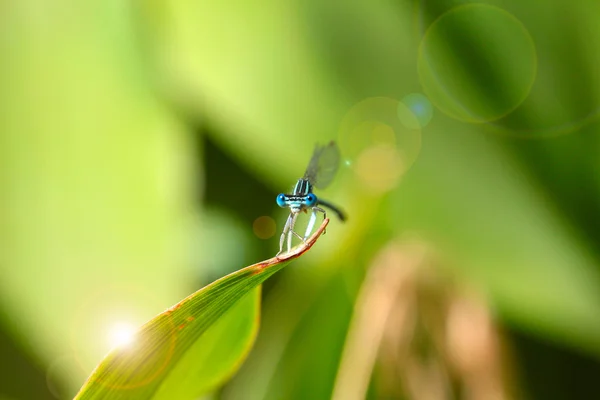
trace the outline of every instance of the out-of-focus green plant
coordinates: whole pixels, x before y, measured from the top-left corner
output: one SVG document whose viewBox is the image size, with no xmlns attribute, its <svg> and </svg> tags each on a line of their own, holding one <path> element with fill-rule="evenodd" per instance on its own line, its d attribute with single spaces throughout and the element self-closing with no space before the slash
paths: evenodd
<svg viewBox="0 0 600 400">
<path fill-rule="evenodd" d="M 576 391 L 588 389 L 600 371 L 600 279 L 599 192 L 600 38 L 597 1 L 537 2 L 514 0 L 317 1 L 193 2 L 162 0 L 147 2 L 55 0 L 51 1 L 17 0 L 0 4 L 0 300 L 2 333 L 37 368 L 40 390 L 69 399 L 107 349 L 106 330 L 115 321 L 143 322 L 226 268 L 247 264 L 260 252 L 276 249 L 276 240 L 260 241 L 250 228 L 258 216 L 281 223 L 273 198 L 300 175 L 315 142 L 359 137 L 357 152 L 343 152 L 345 161 L 327 196 L 346 208 L 350 219 L 341 229 L 330 227 L 328 246 L 319 246 L 305 256 L 306 268 L 287 268 L 265 286 L 261 331 L 248 360 L 217 396 L 227 399 L 329 398 L 335 387 L 350 323 L 369 276 L 376 256 L 389 242 L 410 233 L 435 250 L 441 259 L 429 271 L 447 287 L 440 270 L 486 299 L 480 304 L 495 321 L 519 365 L 511 370 L 533 398 L 578 397 Z M 11 397 L 41 398 L 14 384 L 18 363 L 6 356 L 0 386 Z M 369 398 L 386 397 L 379 378 L 394 378 L 393 367 L 377 357 L 368 386 Z M 256 313 L 249 303 L 230 312 L 241 324 Z M 407 349 L 406 343 L 387 343 L 382 349 Z M 412 145 L 408 160 L 401 147 L 405 137 Z M 205 368 L 207 358 L 198 354 L 194 368 Z M 239 354 L 252 336 L 240 335 Z M 445 331 L 438 326 L 433 333 L 441 344 Z"/>
</svg>

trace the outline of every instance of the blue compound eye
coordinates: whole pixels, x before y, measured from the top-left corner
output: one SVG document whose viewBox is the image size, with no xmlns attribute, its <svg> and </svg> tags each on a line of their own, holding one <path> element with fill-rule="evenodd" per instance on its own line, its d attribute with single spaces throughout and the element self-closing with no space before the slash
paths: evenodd
<svg viewBox="0 0 600 400">
<path fill-rule="evenodd" d="M 306 196 L 305 201 L 307 206 L 312 206 L 316 205 L 317 201 L 317 196 L 312 193 L 311 193 Z"/>
<path fill-rule="evenodd" d="M 276 201 L 278 205 L 278 206 L 283 208 L 287 207 L 286 200 L 286 196 L 282 193 L 277 196 Z"/>
</svg>

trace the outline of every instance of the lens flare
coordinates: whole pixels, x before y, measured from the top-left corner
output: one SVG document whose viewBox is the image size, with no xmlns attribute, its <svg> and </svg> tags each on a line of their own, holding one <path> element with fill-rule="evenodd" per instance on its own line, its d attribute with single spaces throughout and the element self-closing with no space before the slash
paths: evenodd
<svg viewBox="0 0 600 400">
<path fill-rule="evenodd" d="M 394 189 L 402 177 L 417 159 L 421 148 L 421 127 L 429 121 L 419 119 L 420 114 L 412 110 L 410 106 L 393 98 L 379 97 L 365 99 L 353 106 L 346 114 L 340 124 L 338 135 L 341 152 L 345 158 L 345 165 L 350 168 L 361 183 L 378 193 L 382 193 Z M 419 100 L 426 99 L 418 111 L 422 114 L 428 101 L 423 95 Z"/>
<path fill-rule="evenodd" d="M 359 177 L 366 186 L 373 191 L 379 193 L 383 193 L 393 189 L 396 185 L 403 174 L 404 170 L 402 159 L 394 147 L 382 145 L 368 147 L 360 155 L 357 161 L 356 172 Z"/>
<path fill-rule="evenodd" d="M 529 32 L 522 22 L 510 13 L 500 8 L 484 4 L 466 4 L 454 8 L 444 13 L 428 27 L 420 45 L 418 60 L 419 79 L 424 91 L 435 106 L 450 117 L 466 122 L 481 123 L 497 120 L 509 114 L 522 104 L 529 94 L 535 82 L 537 73 L 537 56 L 535 44 Z"/>
<path fill-rule="evenodd" d="M 96 292 L 92 292 L 85 298 L 79 300 L 77 309 L 70 324 L 70 340 L 73 354 L 83 372 L 88 375 L 106 353 L 112 348 L 120 346 L 127 346 L 139 326 L 163 309 L 164 305 L 155 298 L 153 293 L 138 285 L 120 284 L 106 286 Z"/>
<path fill-rule="evenodd" d="M 418 124 L 414 129 L 423 128 L 430 123 L 433 116 L 433 107 L 430 101 L 425 95 L 418 93 L 411 93 L 403 98 L 398 108 L 398 115 L 400 120 L 405 121 L 413 121 L 410 117 L 406 116 L 407 111 L 411 113 L 415 117 Z"/>
<path fill-rule="evenodd" d="M 107 338 L 108 342 L 111 347 L 123 347 L 131 344 L 134 340 L 135 335 L 136 331 L 136 327 L 132 324 L 125 322 L 117 322 L 109 328 L 107 334 Z"/>
</svg>

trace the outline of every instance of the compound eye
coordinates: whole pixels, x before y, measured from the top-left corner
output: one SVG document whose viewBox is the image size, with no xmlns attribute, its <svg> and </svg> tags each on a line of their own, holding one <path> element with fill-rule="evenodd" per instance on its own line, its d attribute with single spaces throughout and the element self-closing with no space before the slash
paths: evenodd
<svg viewBox="0 0 600 400">
<path fill-rule="evenodd" d="M 286 198 L 284 194 L 282 193 L 277 196 L 276 201 L 278 206 L 284 208 L 287 206 L 286 202 Z"/>
<path fill-rule="evenodd" d="M 306 202 L 308 206 L 313 206 L 315 205 L 317 201 L 317 196 L 311 193 L 306 196 Z"/>
</svg>

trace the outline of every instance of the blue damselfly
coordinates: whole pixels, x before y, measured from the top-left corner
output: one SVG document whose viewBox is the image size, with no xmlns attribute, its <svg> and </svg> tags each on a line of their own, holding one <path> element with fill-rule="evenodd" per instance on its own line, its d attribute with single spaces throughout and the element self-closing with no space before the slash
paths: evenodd
<svg viewBox="0 0 600 400">
<path fill-rule="evenodd" d="M 334 205 L 316 196 L 313 192 L 313 187 L 322 189 L 329 185 L 333 179 L 339 166 L 340 158 L 340 150 L 333 141 L 328 144 L 323 146 L 317 145 L 310 160 L 304 176 L 298 180 L 293 190 L 292 194 L 279 194 L 276 199 L 278 205 L 283 208 L 289 208 L 290 212 L 282 233 L 280 239 L 280 247 L 278 255 L 283 251 L 283 245 L 287 235 L 287 246 L 288 252 L 291 248 L 293 235 L 297 236 L 304 243 L 312 232 L 317 216 L 317 211 L 323 213 L 324 220 L 326 217 L 326 211 L 321 207 L 326 207 L 332 211 L 338 216 L 340 220 L 345 221 L 346 217 L 342 211 Z M 298 215 L 302 212 L 307 212 L 310 210 L 311 214 L 304 237 L 295 232 L 294 228 Z"/>
</svg>

